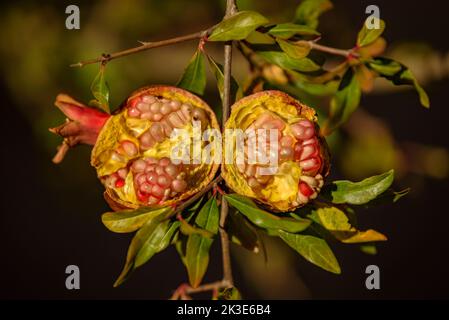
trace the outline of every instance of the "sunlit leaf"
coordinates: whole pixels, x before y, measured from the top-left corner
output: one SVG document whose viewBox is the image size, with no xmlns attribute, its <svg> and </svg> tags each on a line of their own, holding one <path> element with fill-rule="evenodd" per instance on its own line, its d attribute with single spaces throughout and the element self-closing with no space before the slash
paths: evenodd
<svg viewBox="0 0 449 320">
<path fill-rule="evenodd" d="M 357 40 L 357 44 L 359 47 L 363 47 L 368 45 L 372 43 L 381 36 L 385 28 L 385 22 L 381 19 L 380 19 L 373 17 L 369 17 L 365 22 L 363 25 L 362 29 L 359 31 Z M 368 19 L 378 19 L 379 21 L 379 28 L 376 28 L 368 29 L 367 24 Z"/>
<path fill-rule="evenodd" d="M 320 238 L 308 235 L 294 234 L 279 230 L 278 234 L 280 238 L 301 255 L 307 260 L 323 269 L 333 273 L 340 274 L 341 270 L 337 260 L 334 255 L 331 249 L 326 242 L 326 241 Z"/>
<path fill-rule="evenodd" d="M 307 41 L 303 41 L 291 42 L 280 39 L 276 40 L 283 51 L 290 57 L 294 59 L 301 59 L 306 57 L 309 53 L 311 49 L 311 44 Z"/>
<path fill-rule="evenodd" d="M 171 242 L 175 232 L 177 231 L 180 225 L 179 221 L 172 222 L 167 220 L 158 225 L 152 233 L 150 237 L 144 243 L 139 251 L 136 256 L 135 263 L 136 268 L 142 265 L 152 258 L 155 254 L 162 251 L 168 247 Z"/>
<path fill-rule="evenodd" d="M 166 214 L 173 211 L 173 209 L 168 207 L 156 208 L 143 207 L 133 210 L 128 210 L 104 213 L 102 216 L 102 221 L 105 226 L 110 230 L 114 232 L 120 233 L 124 233 L 131 232 L 135 231 L 141 227 L 150 219 L 162 214 Z"/>
<path fill-rule="evenodd" d="M 391 170 L 382 174 L 370 177 L 358 182 L 353 182 L 346 180 L 333 181 L 331 184 L 327 185 L 323 188 L 322 195 L 328 197 L 333 203 L 340 204 L 344 203 L 358 205 L 365 204 L 379 196 L 390 187 L 394 179 L 394 170 Z"/>
<path fill-rule="evenodd" d="M 241 11 L 236 14 L 226 19 L 221 22 L 215 27 L 211 33 L 208 38 L 209 41 L 222 41 L 237 40 L 241 40 L 245 39 L 248 35 L 259 27 L 268 23 L 268 20 L 263 16 L 257 12 L 249 11 Z"/>
<path fill-rule="evenodd" d="M 344 243 L 358 243 L 380 241 L 384 241 L 388 239 L 383 234 L 371 229 L 364 231 L 360 231 L 355 228 L 349 223 L 349 219 L 343 211 L 335 207 L 326 207 L 322 208 L 319 208 L 313 211 L 309 216 L 313 221 L 319 224 L 332 234 L 335 238 Z"/>
<path fill-rule="evenodd" d="M 288 56 L 285 52 L 273 51 L 260 51 L 256 53 L 270 63 L 274 64 L 284 69 L 293 70 L 301 72 L 311 72 L 315 71 L 320 70 L 320 66 L 318 65 L 312 60 L 308 58 L 294 59 Z"/>
<path fill-rule="evenodd" d="M 204 229 L 196 227 L 188 223 L 187 221 L 183 220 L 182 219 L 180 226 L 180 233 L 181 231 L 184 235 L 188 235 L 197 234 L 207 238 L 212 238 L 214 234 Z"/>
<path fill-rule="evenodd" d="M 329 10 L 333 7 L 331 1 L 327 0 L 304 0 L 299 5 L 296 10 L 294 22 L 298 24 L 310 26 L 312 28 L 316 29 L 319 23 L 318 19 L 321 14 Z"/>
<path fill-rule="evenodd" d="M 148 243 L 154 241 L 152 236 L 156 229 L 159 235 L 161 235 L 160 228 L 165 228 L 164 226 L 160 226 L 161 222 L 167 217 L 164 213 L 153 218 L 148 220 L 139 230 L 134 236 L 128 249 L 125 265 L 121 273 L 118 278 L 114 284 L 114 287 L 118 286 L 125 281 L 136 267 L 136 257 L 139 253 L 140 250 L 148 245 Z M 140 262 L 143 263 L 144 259 L 141 258 Z M 169 240 L 167 247 L 170 242 Z"/>
<path fill-rule="evenodd" d="M 318 36 L 321 34 L 313 28 L 305 25 L 300 25 L 292 23 L 284 23 L 276 25 L 268 31 L 268 33 L 278 38 L 283 39 L 288 39 L 296 35 L 307 36 Z"/>
<path fill-rule="evenodd" d="M 282 218 L 267 212 L 261 209 L 250 199 L 244 196 L 237 194 L 227 194 L 225 197 L 229 204 L 235 208 L 249 219 L 253 223 L 261 228 L 270 229 L 278 229 L 287 231 L 293 233 L 303 231 L 310 225 L 311 221 L 307 219 L 298 219 L 283 217 Z"/>
<path fill-rule="evenodd" d="M 105 70 L 104 66 L 101 66 L 100 70 L 94 79 L 91 85 L 91 91 L 93 95 L 98 102 L 99 103 L 95 103 L 95 106 L 101 108 L 104 112 L 110 113 L 109 100 L 109 87 L 105 79 Z"/>
<path fill-rule="evenodd" d="M 177 86 L 197 94 L 202 95 L 206 87 L 206 77 L 204 56 L 200 51 L 196 51 L 194 55 L 185 70 L 180 80 L 178 81 Z"/>
<path fill-rule="evenodd" d="M 188 273 L 191 286 L 196 287 L 200 284 L 209 264 L 209 251 L 213 241 L 213 239 L 204 237 L 198 234 L 193 234 L 188 237 L 186 250 L 185 263 Z M 195 220 L 195 223 L 198 227 L 206 230 L 213 234 L 218 233 L 219 211 L 215 197 L 211 197 L 204 205 L 199 212 Z"/>
</svg>

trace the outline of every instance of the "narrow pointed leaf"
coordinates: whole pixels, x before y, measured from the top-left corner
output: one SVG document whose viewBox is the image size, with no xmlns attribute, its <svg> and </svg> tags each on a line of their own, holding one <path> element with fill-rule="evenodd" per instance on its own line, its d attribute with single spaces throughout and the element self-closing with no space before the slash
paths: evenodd
<svg viewBox="0 0 449 320">
<path fill-rule="evenodd" d="M 358 205 L 364 204 L 376 198 L 388 189 L 391 185 L 394 179 L 394 170 L 391 170 L 382 174 L 370 177 L 358 182 L 353 182 L 346 180 L 335 181 L 323 188 L 322 195 L 330 199 L 333 203 L 340 204 L 344 203 Z"/>
<path fill-rule="evenodd" d="M 244 217 L 240 212 L 230 211 L 229 216 L 227 230 L 229 236 L 232 242 L 238 244 L 246 249 L 255 253 L 259 253 L 262 245 L 256 230 Z"/>
<path fill-rule="evenodd" d="M 326 242 L 326 241 L 320 238 L 308 235 L 294 234 L 279 230 L 278 234 L 281 239 L 296 251 L 307 260 L 323 269 L 333 273 L 340 274 L 341 270 L 337 260 L 332 251 Z"/>
<path fill-rule="evenodd" d="M 215 61 L 210 55 L 207 55 L 208 61 L 209 61 L 209 65 L 216 79 L 217 83 L 217 87 L 219 91 L 221 100 L 223 100 L 224 90 L 224 79 L 223 66 Z M 236 101 L 243 97 L 243 92 L 241 88 L 237 82 L 234 77 L 231 76 L 231 97 L 232 101 Z"/>
<path fill-rule="evenodd" d="M 196 51 L 194 55 L 185 70 L 180 80 L 178 81 L 177 86 L 197 94 L 203 95 L 206 85 L 206 77 L 204 56 L 200 51 Z"/>
<path fill-rule="evenodd" d="M 272 37 L 265 33 L 260 32 L 256 31 L 254 31 L 250 33 L 245 40 L 249 43 L 252 44 L 275 44 L 276 42 Z"/>
<path fill-rule="evenodd" d="M 105 69 L 102 65 L 99 72 L 94 79 L 91 85 L 91 91 L 93 95 L 97 101 L 97 103 L 95 103 L 95 106 L 100 108 L 104 111 L 108 113 L 110 113 L 109 102 L 109 88 L 107 82 L 106 82 L 104 72 Z"/>
<path fill-rule="evenodd" d="M 358 34 L 357 43 L 358 47 L 363 47 L 368 45 L 372 43 L 380 37 L 383 32 L 385 28 L 385 23 L 382 19 L 378 19 L 379 20 L 379 28 L 376 28 L 368 29 L 367 24 L 367 20 L 364 23 L 362 28 Z M 378 18 L 372 18 L 376 20 Z M 368 18 L 369 19 L 373 19 L 371 18 L 372 17 Z"/>
<path fill-rule="evenodd" d="M 318 65 L 312 60 L 308 58 L 294 59 L 289 56 L 284 52 L 274 51 L 261 51 L 256 53 L 270 63 L 274 64 L 284 69 L 292 70 L 302 72 L 311 72 L 320 70 L 320 66 Z"/>
<path fill-rule="evenodd" d="M 136 257 L 141 249 L 146 246 L 146 243 L 152 239 L 151 237 L 153 233 L 158 227 L 162 220 L 167 219 L 167 213 L 163 213 L 150 219 L 141 227 L 132 240 L 128 250 L 124 268 L 118 278 L 114 284 L 114 288 L 118 286 L 125 281 L 136 267 Z"/>
<path fill-rule="evenodd" d="M 128 210 L 113 212 L 107 212 L 102 215 L 102 221 L 105 226 L 111 231 L 119 233 L 125 233 L 132 232 L 137 230 L 144 225 L 146 221 L 159 215 L 173 210 L 169 207 L 155 208 L 142 207 L 135 210 Z"/>
<path fill-rule="evenodd" d="M 413 85 L 419 96 L 420 102 L 423 107 L 430 108 L 430 101 L 428 96 L 424 89 L 420 86 L 417 80 L 414 76 L 410 69 L 409 69 L 404 65 L 398 62 L 388 58 L 381 57 L 377 57 L 369 61 L 367 65 L 373 70 L 377 72 L 381 76 L 391 81 L 395 85 Z"/>
<path fill-rule="evenodd" d="M 224 20 L 217 25 L 213 30 L 208 38 L 209 41 L 219 41 L 242 40 L 246 38 L 246 37 L 259 27 L 268 23 L 267 19 L 259 13 L 251 11 L 241 11 L 236 14 Z"/>
<path fill-rule="evenodd" d="M 294 22 L 298 24 L 310 26 L 312 28 L 316 29 L 319 23 L 319 16 L 333 7 L 332 2 L 328 0 L 304 0 L 299 5 L 296 10 Z"/>
<path fill-rule="evenodd" d="M 282 218 L 267 212 L 261 209 L 250 199 L 241 195 L 235 194 L 228 194 L 224 196 L 230 205 L 231 205 L 244 215 L 253 223 L 261 228 L 270 229 L 279 229 L 294 233 L 302 231 L 306 229 L 310 225 L 311 221 L 307 219 L 295 218 Z"/>
<path fill-rule="evenodd" d="M 193 234 L 188 237 L 186 250 L 185 263 L 188 273 L 191 286 L 196 287 L 200 284 L 209 264 L 209 251 L 213 241 L 213 239 L 204 237 L 198 234 Z M 214 234 L 218 233 L 219 211 L 215 197 L 211 197 L 202 208 L 195 220 L 195 224 L 199 227 L 204 229 Z"/>
<path fill-rule="evenodd" d="M 318 36 L 321 34 L 313 28 L 305 25 L 301 25 L 290 23 L 285 23 L 276 25 L 268 31 L 268 33 L 278 38 L 283 39 L 288 39 L 296 35 L 307 36 Z"/>
<path fill-rule="evenodd" d="M 343 211 L 335 207 L 326 207 L 324 208 L 319 208 L 313 211 L 309 217 L 314 221 L 322 226 L 334 236 L 338 240 L 344 243 L 359 243 L 381 241 L 385 241 L 387 240 L 386 236 L 376 231 L 371 229 L 364 231 L 360 231 L 355 228 L 349 223 L 349 219 Z"/>
</svg>

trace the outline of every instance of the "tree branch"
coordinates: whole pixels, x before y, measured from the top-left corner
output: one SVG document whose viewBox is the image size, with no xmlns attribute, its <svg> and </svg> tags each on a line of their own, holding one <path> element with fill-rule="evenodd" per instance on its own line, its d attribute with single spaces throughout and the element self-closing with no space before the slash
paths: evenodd
<svg viewBox="0 0 449 320">
<path fill-rule="evenodd" d="M 223 281 L 230 286 L 233 286 L 233 281 L 231 261 L 229 247 L 229 237 L 225 229 L 225 225 L 229 210 L 227 201 L 222 196 L 221 200 L 220 227 L 220 236 L 222 249 L 223 271 Z M 231 98 L 231 86 L 232 52 L 232 41 L 226 43 L 224 47 L 224 86 L 222 120 L 222 128 L 224 128 L 230 112 Z M 229 17 L 236 13 L 237 11 L 235 0 L 227 0 L 227 2 L 225 18 Z"/>
<path fill-rule="evenodd" d="M 70 67 L 82 67 L 89 64 L 100 63 L 105 63 L 111 60 L 129 55 L 154 48 L 166 46 L 178 43 L 196 39 L 200 39 L 206 36 L 211 32 L 212 28 L 210 28 L 205 30 L 190 34 L 169 39 L 159 41 L 155 42 L 141 42 L 143 45 L 136 47 L 117 52 L 110 54 L 104 54 L 100 57 L 88 60 L 83 61 L 70 65 Z"/>
</svg>

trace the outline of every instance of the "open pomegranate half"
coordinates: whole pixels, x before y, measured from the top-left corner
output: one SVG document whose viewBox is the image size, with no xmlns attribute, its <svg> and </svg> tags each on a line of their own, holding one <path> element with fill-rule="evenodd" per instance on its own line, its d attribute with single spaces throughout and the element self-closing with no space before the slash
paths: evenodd
<svg viewBox="0 0 449 320">
<path fill-rule="evenodd" d="M 91 164 L 96 170 L 99 178 L 106 188 L 105 197 L 111 207 L 116 210 L 146 206 L 171 205 L 190 197 L 211 181 L 218 168 L 218 164 L 201 163 L 197 164 L 173 163 L 170 156 L 172 148 L 179 142 L 169 138 L 174 129 L 184 129 L 193 140 L 194 120 L 201 125 L 201 130 L 219 128 L 215 115 L 208 105 L 198 97 L 182 89 L 169 86 L 150 86 L 138 90 L 131 94 L 112 116 L 88 107 L 63 94 L 58 95 L 55 104 L 69 119 L 65 124 L 49 130 L 64 137 L 65 148 L 81 143 L 94 145 L 91 157 Z"/>
<path fill-rule="evenodd" d="M 329 157 L 328 148 L 324 138 L 320 135 L 315 111 L 284 93 L 279 91 L 263 91 L 243 98 L 232 106 L 231 113 L 224 129 L 240 129 L 245 133 L 243 141 L 238 142 L 235 136 L 225 135 L 224 158 L 231 158 L 230 164 L 228 160 L 222 164 L 222 175 L 226 182 L 235 192 L 252 198 L 266 205 L 275 211 L 289 211 L 306 204 L 310 199 L 314 199 L 320 191 L 329 169 Z M 244 154 L 233 152 L 232 156 L 228 155 L 230 151 L 239 150 L 239 142 Z M 275 158 L 275 162 L 267 160 Z M 266 136 L 261 140 L 261 134 Z M 255 152 L 258 156 L 253 158 Z"/>
</svg>

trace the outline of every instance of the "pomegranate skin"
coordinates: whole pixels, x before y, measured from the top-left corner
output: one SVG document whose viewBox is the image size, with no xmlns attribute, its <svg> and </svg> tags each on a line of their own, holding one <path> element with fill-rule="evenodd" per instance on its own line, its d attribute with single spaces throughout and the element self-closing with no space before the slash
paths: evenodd
<svg viewBox="0 0 449 320">
<path fill-rule="evenodd" d="M 72 147 L 80 143 L 92 145 L 91 165 L 96 169 L 99 179 L 105 186 L 104 198 L 113 210 L 133 209 L 145 206 L 171 206 L 183 201 L 195 194 L 211 181 L 219 168 L 219 164 L 176 165 L 168 158 L 172 148 L 170 135 L 174 129 L 190 129 L 195 121 L 201 123 L 203 129 L 220 129 L 215 115 L 211 109 L 203 100 L 187 91 L 176 87 L 155 85 L 136 90 L 110 115 L 89 107 L 64 94 L 58 95 L 55 104 L 70 120 L 58 127 L 49 130 L 63 137 L 65 145 Z"/>
</svg>

